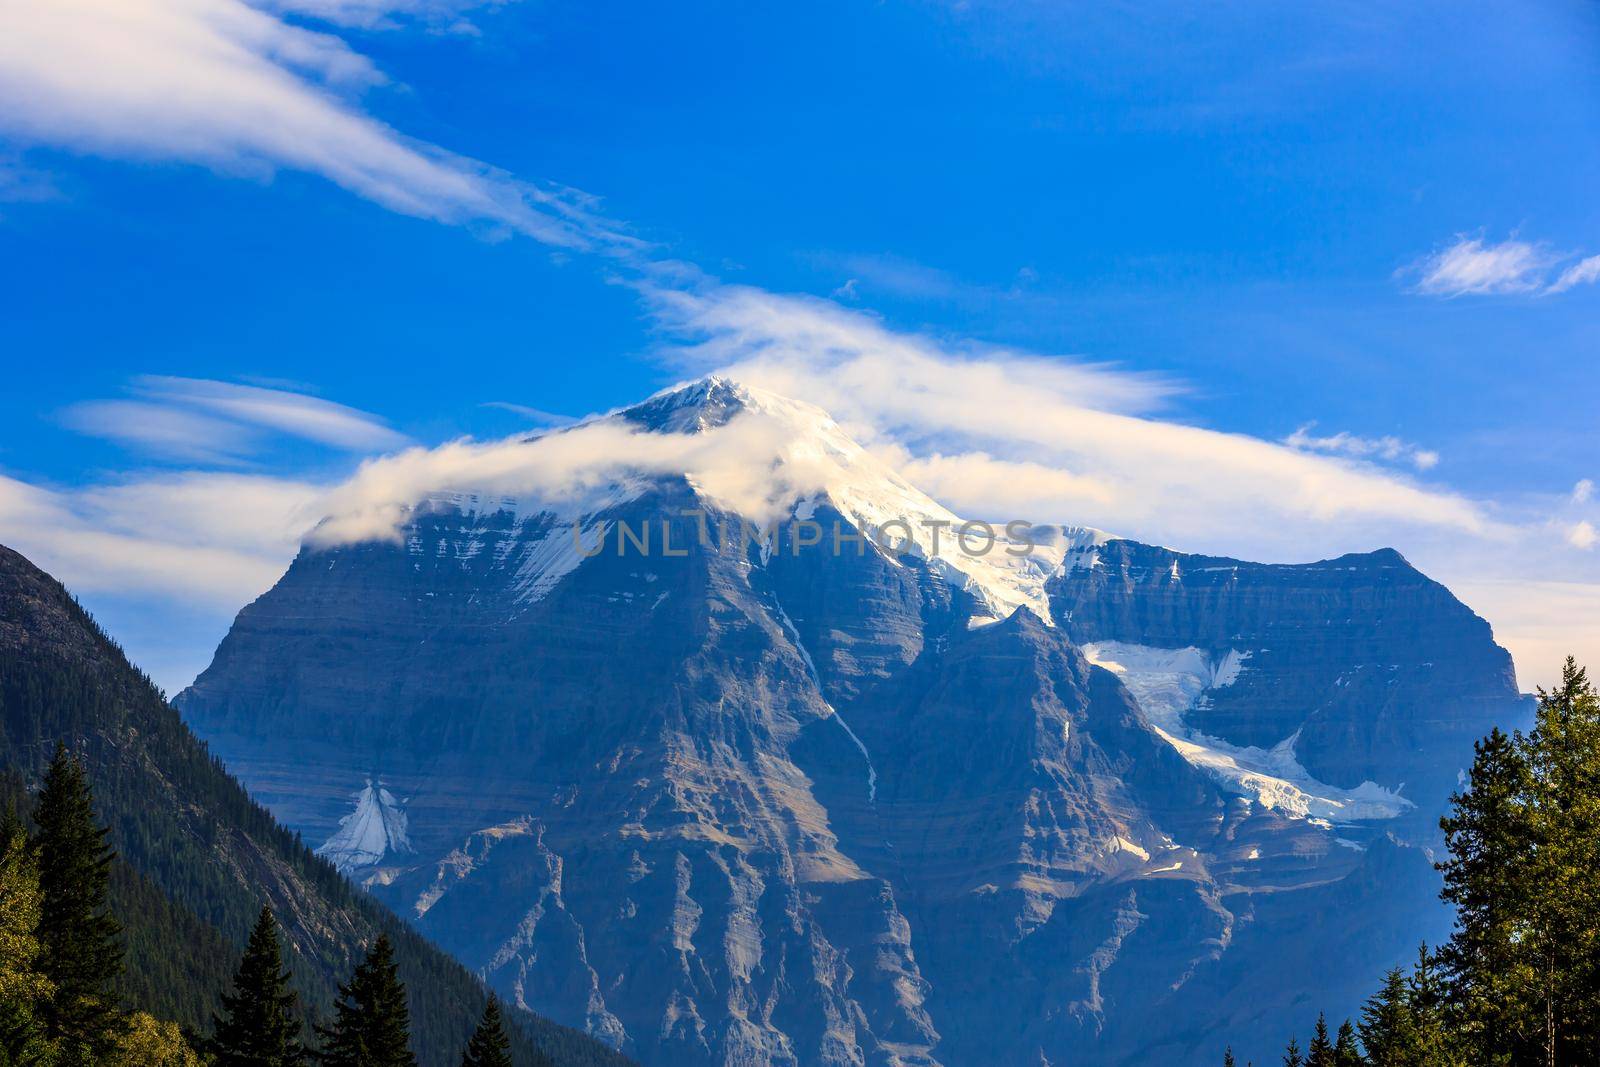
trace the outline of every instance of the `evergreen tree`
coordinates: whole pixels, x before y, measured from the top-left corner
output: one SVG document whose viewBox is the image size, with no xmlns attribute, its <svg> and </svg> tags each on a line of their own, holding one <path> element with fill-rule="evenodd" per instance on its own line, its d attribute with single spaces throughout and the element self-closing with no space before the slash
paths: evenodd
<svg viewBox="0 0 1600 1067">
<path fill-rule="evenodd" d="M 1305 1062 L 1308 1067 L 1335 1067 L 1334 1048 L 1330 1038 L 1324 1013 L 1320 1013 L 1315 1026 L 1313 1038 L 1308 1048 Z"/>
<path fill-rule="evenodd" d="M 1458 1043 L 1450 1020 L 1447 992 L 1435 958 L 1424 943 L 1419 946 L 1418 959 L 1407 982 L 1408 1001 L 1413 1022 L 1411 1060 L 1422 1067 L 1445 1067 L 1457 1061 L 1456 1048 Z"/>
<path fill-rule="evenodd" d="M 1406 979 L 1401 969 L 1395 968 L 1388 972 L 1383 988 L 1369 1000 L 1363 1009 L 1360 1034 L 1368 1059 L 1375 1064 L 1382 1064 L 1386 1067 L 1401 1067 L 1408 1064 L 1417 1044 Z"/>
<path fill-rule="evenodd" d="M 1446 974 L 1448 1000 L 1458 1021 L 1458 1033 L 1474 1059 L 1485 1064 L 1505 1061 L 1532 1042 L 1534 1035 L 1526 1032 L 1529 1015 L 1526 987 L 1529 973 L 1521 928 L 1532 904 L 1527 898 L 1529 856 L 1534 852 L 1534 833 L 1529 809 L 1531 774 L 1519 743 L 1496 728 L 1476 745 L 1467 789 L 1452 798 L 1452 810 L 1440 823 L 1451 855 L 1440 867 L 1444 877 L 1443 899 L 1456 907 L 1456 928 L 1438 956 Z"/>
<path fill-rule="evenodd" d="M 1334 1047 L 1335 1055 L 1335 1063 L 1340 1067 L 1362 1067 L 1365 1061 L 1357 1042 L 1355 1029 L 1348 1018 L 1342 1022 L 1337 1034 Z"/>
<path fill-rule="evenodd" d="M 113 988 L 123 966 L 119 924 L 106 910 L 108 876 L 114 854 L 104 841 L 108 831 L 97 824 L 87 779 L 78 761 L 59 745 L 45 778 L 35 814 L 42 905 L 39 927 L 43 972 L 56 988 L 43 1013 L 47 1034 L 59 1043 L 67 1063 L 99 1063 L 109 1058 L 124 1025 Z"/>
<path fill-rule="evenodd" d="M 0 824 L 0 858 L 0 1063 L 12 1067 L 41 1067 L 54 1061 L 54 1050 L 44 1033 L 41 1015 L 55 988 L 39 967 L 41 949 L 37 932 L 42 905 L 36 860 L 14 812 L 9 811 Z"/>
<path fill-rule="evenodd" d="M 1303 1067 L 1304 1061 L 1297 1039 L 1291 1037 L 1286 1048 L 1282 1061 L 1283 1067 Z"/>
<path fill-rule="evenodd" d="M 1230 1045 L 1225 1050 L 1223 1067 L 1236 1067 L 1236 1061 Z"/>
<path fill-rule="evenodd" d="M 332 1067 L 417 1067 L 409 1045 L 409 1017 L 405 989 L 400 981 L 391 943 L 386 935 L 380 935 L 364 962 L 357 967 L 348 983 L 340 987 L 332 1026 L 317 1029 L 325 1044 L 319 1059 Z"/>
<path fill-rule="evenodd" d="M 295 1012 L 295 993 L 288 988 L 289 975 L 284 969 L 275 920 L 269 907 L 263 907 L 245 950 L 233 982 L 234 993 L 222 995 L 223 1016 L 213 1019 L 214 1036 L 209 1046 L 218 1067 L 295 1067 L 303 1063 L 306 1055 L 299 1039 L 300 1025 Z"/>
<path fill-rule="evenodd" d="M 1593 1062 L 1600 1052 L 1600 874 L 1600 702 L 1584 671 L 1569 657 L 1564 665 L 1561 684 L 1549 692 L 1540 688 L 1536 724 L 1524 745 L 1532 783 L 1531 826 L 1535 846 L 1522 895 L 1529 905 L 1523 943 L 1531 988 L 1525 1001 L 1535 1008 L 1533 1023 L 1545 1063 Z"/>
<path fill-rule="evenodd" d="M 462 1060 L 462 1067 L 513 1067 L 510 1055 L 510 1041 L 505 1031 L 500 1006 L 497 998 L 491 995 L 486 1006 L 482 1019 L 469 1041 Z"/>
</svg>

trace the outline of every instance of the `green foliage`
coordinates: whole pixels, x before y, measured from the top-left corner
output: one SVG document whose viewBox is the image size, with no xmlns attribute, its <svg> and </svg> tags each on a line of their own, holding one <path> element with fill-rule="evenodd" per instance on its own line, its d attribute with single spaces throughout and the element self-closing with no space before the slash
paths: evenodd
<svg viewBox="0 0 1600 1067">
<path fill-rule="evenodd" d="M 473 1034 L 463 1055 L 461 1067 L 513 1067 L 510 1055 L 510 1044 L 505 1032 L 502 1015 L 498 998 L 491 996 L 485 1009 L 483 1017 Z"/>
<path fill-rule="evenodd" d="M 1291 1037 L 1286 1047 L 1282 1060 L 1283 1067 L 1303 1067 L 1304 1061 L 1297 1039 Z"/>
<path fill-rule="evenodd" d="M 405 989 L 399 978 L 392 945 L 387 936 L 380 936 L 362 964 L 357 967 L 349 982 L 340 987 L 332 1026 L 317 1028 L 324 1045 L 318 1059 L 331 1067 L 417 1067 L 410 1047 L 410 1018 Z"/>
<path fill-rule="evenodd" d="M 1342 1023 L 1337 1033 L 1334 1046 L 1335 1062 L 1338 1067 L 1360 1067 L 1365 1061 L 1356 1037 L 1356 1031 L 1350 1020 L 1346 1019 Z"/>
<path fill-rule="evenodd" d="M 1415 1022 L 1411 1009 L 1409 988 L 1404 971 L 1400 968 L 1393 968 L 1387 973 L 1383 986 L 1367 1002 L 1363 1009 L 1359 1032 L 1368 1057 L 1375 1063 L 1398 1064 L 1409 1062 L 1409 1057 L 1417 1044 Z"/>
<path fill-rule="evenodd" d="M 135 1012 L 128 1017 L 127 1024 L 115 1047 L 103 1063 L 103 1067 L 208 1067 L 207 1062 L 194 1050 L 177 1025 L 144 1012 Z"/>
<path fill-rule="evenodd" d="M 41 969 L 55 989 L 44 1005 L 43 1015 L 47 1036 L 59 1043 L 66 1062 L 98 1063 L 108 1057 L 124 1027 L 114 988 L 122 967 L 121 926 L 106 909 L 109 873 L 115 854 L 106 843 L 108 831 L 96 822 L 87 780 L 80 763 L 59 744 L 45 779 L 35 815 L 41 903 L 38 927 Z"/>
<path fill-rule="evenodd" d="M 295 1008 L 296 996 L 289 986 L 289 974 L 284 970 L 276 923 L 270 908 L 264 907 L 252 933 L 233 981 L 234 993 L 222 995 L 222 1014 L 214 1020 L 214 1035 L 208 1047 L 219 1067 L 298 1067 L 306 1057 L 299 1038 L 301 1027 Z"/>
<path fill-rule="evenodd" d="M 0 829 L 0 1067 L 44 1067 L 55 1062 L 55 1045 L 46 1037 L 41 1014 L 55 992 L 54 985 L 39 967 L 42 950 L 37 933 L 42 909 L 37 863 L 24 832 L 13 811 L 9 811 Z"/>
<path fill-rule="evenodd" d="M 1307 1067 L 1336 1067 L 1334 1047 L 1329 1035 L 1325 1015 L 1319 1013 L 1312 1040 L 1307 1051 L 1306 1061 Z"/>
<path fill-rule="evenodd" d="M 1540 690 L 1535 726 L 1527 736 L 1494 733 L 1478 746 L 1468 789 L 1453 799 L 1454 811 L 1442 821 L 1451 857 L 1441 865 L 1446 883 L 1443 896 L 1457 907 L 1457 928 L 1440 954 L 1446 988 L 1443 999 L 1468 1059 L 1475 1063 L 1586 1063 L 1600 1055 L 1600 833 L 1600 701 L 1582 669 L 1570 657 L 1564 665 L 1562 683 L 1552 691 Z"/>
</svg>

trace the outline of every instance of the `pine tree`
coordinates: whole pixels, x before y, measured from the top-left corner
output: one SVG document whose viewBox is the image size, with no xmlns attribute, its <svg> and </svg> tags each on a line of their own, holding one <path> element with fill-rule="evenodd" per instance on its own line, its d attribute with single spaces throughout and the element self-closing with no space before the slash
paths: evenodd
<svg viewBox="0 0 1600 1067">
<path fill-rule="evenodd" d="M 55 988 L 39 968 L 41 949 L 37 932 L 42 905 L 36 860 L 14 812 L 9 811 L 0 824 L 0 906 L 0 1063 L 13 1067 L 33 1067 L 53 1061 L 54 1048 L 45 1036 L 41 1015 Z"/>
<path fill-rule="evenodd" d="M 505 1031 L 500 1006 L 497 998 L 490 995 L 482 1019 L 469 1041 L 462 1060 L 462 1067 L 513 1067 L 510 1055 L 510 1041 Z"/>
<path fill-rule="evenodd" d="M 1365 1060 L 1358 1046 L 1354 1027 L 1348 1018 L 1341 1023 L 1335 1041 L 1335 1061 L 1338 1067 L 1362 1067 Z"/>
<path fill-rule="evenodd" d="M 1368 1059 L 1375 1064 L 1397 1067 L 1408 1064 L 1416 1045 L 1415 1030 L 1409 1002 L 1409 990 L 1402 969 L 1394 968 L 1388 972 L 1383 988 L 1369 1000 L 1363 1009 L 1360 1034 Z"/>
<path fill-rule="evenodd" d="M 1282 1061 L 1283 1067 L 1303 1067 L 1304 1061 L 1297 1039 L 1291 1037 L 1287 1045 Z"/>
<path fill-rule="evenodd" d="M 357 967 L 348 983 L 340 987 L 332 1026 L 317 1029 L 325 1044 L 319 1059 L 332 1067 L 416 1067 L 416 1061 L 409 1047 L 409 1014 L 404 986 L 400 983 L 392 946 L 387 935 L 381 935 L 362 964 Z"/>
<path fill-rule="evenodd" d="M 1324 1013 L 1319 1013 L 1312 1040 L 1307 1051 L 1306 1061 L 1307 1067 L 1335 1067 L 1334 1050 L 1329 1034 Z"/>
<path fill-rule="evenodd" d="M 1424 942 L 1419 946 L 1418 959 L 1408 979 L 1408 1001 L 1413 1021 L 1413 1030 L 1411 1055 L 1415 1063 L 1424 1067 L 1444 1067 L 1458 1061 L 1455 1050 L 1458 1043 L 1452 1031 L 1447 993 L 1436 959 Z"/>
<path fill-rule="evenodd" d="M 1532 837 L 1536 844 L 1524 893 L 1529 909 L 1524 941 L 1531 980 L 1528 1000 L 1535 1009 L 1534 1028 L 1546 1063 L 1590 1062 L 1600 1055 L 1600 909 L 1600 775 L 1600 701 L 1582 669 L 1569 657 L 1564 665 L 1561 685 L 1550 691 L 1540 689 L 1536 723 L 1524 746 L 1533 786 Z"/>
<path fill-rule="evenodd" d="M 288 987 L 289 975 L 284 969 L 275 919 L 269 907 L 263 907 L 245 950 L 233 982 L 234 993 L 222 995 L 223 1016 L 213 1019 L 214 1036 L 209 1045 L 218 1067 L 296 1067 L 304 1062 L 306 1055 L 299 1039 L 300 1025 L 295 1012 L 295 993 Z"/>
<path fill-rule="evenodd" d="M 1225 1050 L 1223 1067 L 1236 1067 L 1236 1061 L 1230 1045 Z"/>
<path fill-rule="evenodd" d="M 1535 835 L 1530 808 L 1532 776 L 1519 742 L 1496 729 L 1476 745 L 1467 789 L 1452 798 L 1452 812 L 1440 821 L 1450 855 L 1440 866 L 1445 882 L 1441 897 L 1456 908 L 1456 929 L 1438 955 L 1446 975 L 1447 997 L 1458 1020 L 1458 1032 L 1475 1061 L 1491 1063 L 1509 1059 L 1535 1039 L 1528 1030 L 1527 958 L 1523 925 L 1532 905 L 1528 897 L 1530 855 L 1534 854 Z"/>
<path fill-rule="evenodd" d="M 58 1042 L 68 1063 L 98 1063 L 108 1058 L 124 1027 L 113 988 L 123 966 L 119 924 L 106 910 L 109 870 L 115 855 L 105 842 L 108 831 L 96 823 L 88 781 L 78 761 L 59 745 L 45 778 L 35 814 L 42 900 L 39 933 L 42 950 L 42 971 L 56 988 L 43 1013 L 48 1036 Z"/>
</svg>

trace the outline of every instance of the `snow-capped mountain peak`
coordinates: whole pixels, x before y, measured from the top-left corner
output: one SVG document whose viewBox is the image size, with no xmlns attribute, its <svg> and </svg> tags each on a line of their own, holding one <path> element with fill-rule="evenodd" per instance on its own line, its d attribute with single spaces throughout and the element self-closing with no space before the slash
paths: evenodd
<svg viewBox="0 0 1600 1067">
<path fill-rule="evenodd" d="M 644 401 L 504 446 L 489 446 L 450 469 L 455 489 L 429 491 L 421 501 L 402 502 L 396 512 L 459 510 L 470 528 L 492 525 L 494 515 L 513 514 L 512 533 L 526 544 L 519 552 L 519 585 L 525 601 L 540 598 L 585 561 L 579 548 L 605 536 L 607 515 L 667 481 L 684 479 L 711 508 L 750 522 L 758 530 L 795 523 L 827 523 L 835 513 L 849 527 L 846 536 L 864 535 L 887 557 L 903 564 L 911 556 L 977 600 L 973 624 L 991 623 L 1025 607 L 1053 625 L 1044 585 L 1061 570 L 1084 562 L 1111 536 L 1085 527 L 1033 526 L 1028 516 L 961 516 L 914 486 L 878 454 L 863 446 L 822 409 L 718 374 L 665 389 Z M 570 459 L 552 463 L 550 457 L 582 456 L 577 470 Z M 827 528 L 822 543 L 837 544 Z"/>
</svg>

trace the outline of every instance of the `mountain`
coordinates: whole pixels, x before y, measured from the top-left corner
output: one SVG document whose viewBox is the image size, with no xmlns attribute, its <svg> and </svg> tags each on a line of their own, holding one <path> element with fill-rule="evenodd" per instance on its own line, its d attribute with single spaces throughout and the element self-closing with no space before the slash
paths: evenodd
<svg viewBox="0 0 1600 1067">
<path fill-rule="evenodd" d="M 298 990 L 314 1011 L 328 1012 L 337 982 L 344 980 L 380 931 L 395 938 L 403 977 L 409 989 L 416 1047 L 421 1064 L 453 1067 L 483 1007 L 485 992 L 470 974 L 319 860 L 228 776 L 144 675 L 138 672 L 61 586 L 18 554 L 0 545 L 0 794 L 0 800 L 27 806 L 58 740 L 82 759 L 93 788 L 98 816 L 109 826 L 119 861 L 113 869 L 111 904 L 124 926 L 128 953 L 124 994 L 135 1006 L 204 1031 L 261 906 L 269 902 L 283 925 Z M 514 1031 L 517 1062 L 535 1064 L 541 1047 L 559 1064 L 609 1067 L 627 1062 L 591 1039 L 544 1020 L 524 1015 Z"/>
<path fill-rule="evenodd" d="M 1480 618 L 1390 550 L 1293 567 L 1179 554 L 1079 527 L 1010 528 L 960 545 L 961 519 L 910 485 L 815 408 L 714 377 L 551 435 L 558 453 L 600 434 L 657 463 L 572 491 L 442 488 L 409 502 L 392 530 L 312 538 L 275 587 L 241 612 L 210 666 L 176 702 L 186 718 L 272 811 L 514 1002 L 586 1030 L 650 1065 L 973 1065 L 1219 1061 L 1225 1041 L 1262 1061 L 1312 1005 L 1352 1011 L 1380 974 L 1446 925 L 1429 856 L 1438 808 L 1479 733 L 1522 710 L 1509 659 Z"/>
</svg>

